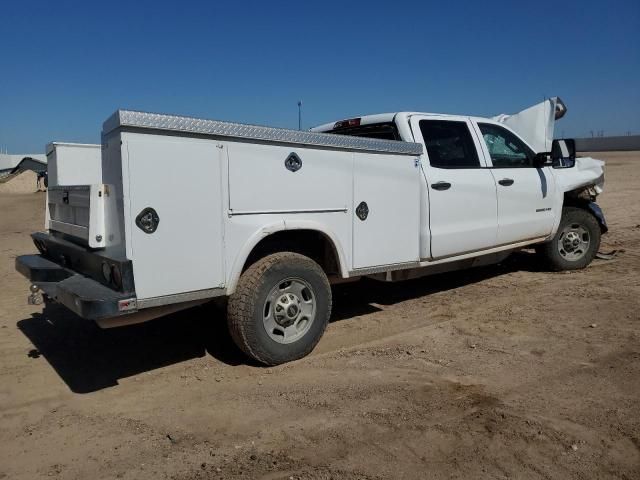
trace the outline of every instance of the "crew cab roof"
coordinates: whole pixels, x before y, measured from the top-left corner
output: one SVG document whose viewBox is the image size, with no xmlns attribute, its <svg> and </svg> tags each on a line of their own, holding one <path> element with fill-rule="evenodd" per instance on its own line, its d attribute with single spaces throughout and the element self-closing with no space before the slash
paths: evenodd
<svg viewBox="0 0 640 480">
<path fill-rule="evenodd" d="M 555 122 L 564 117 L 567 111 L 567 107 L 558 96 L 546 99 L 542 102 L 513 114 L 500 114 L 489 118 L 464 115 L 455 115 L 421 112 L 404 112 L 386 113 L 357 117 L 324 124 L 311 129 L 312 132 L 335 133 L 347 133 L 348 129 L 359 131 L 359 127 L 377 124 L 383 125 L 393 123 L 400 133 L 402 138 L 412 138 L 411 132 L 405 129 L 411 116 L 422 115 L 444 119 L 459 120 L 470 119 L 477 122 L 494 123 L 510 129 L 529 145 L 535 152 L 547 152 L 551 150 L 554 133 Z"/>
<path fill-rule="evenodd" d="M 469 118 L 476 120 L 488 121 L 493 122 L 494 120 L 487 118 L 464 115 L 458 115 L 437 113 L 404 111 L 402 112 L 397 112 L 374 114 L 366 115 L 358 117 L 354 117 L 347 119 L 343 119 L 327 123 L 311 128 L 310 131 L 315 132 L 325 132 L 334 130 L 338 124 L 352 120 L 359 119 L 359 125 L 361 126 L 393 122 L 399 117 L 404 119 L 416 115 L 424 115 L 444 117 L 458 118 L 462 117 Z"/>
</svg>

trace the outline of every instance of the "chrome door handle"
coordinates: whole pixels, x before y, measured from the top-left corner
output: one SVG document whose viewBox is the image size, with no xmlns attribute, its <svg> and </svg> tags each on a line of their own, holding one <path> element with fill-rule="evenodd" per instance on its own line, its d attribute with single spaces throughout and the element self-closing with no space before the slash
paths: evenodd
<svg viewBox="0 0 640 480">
<path fill-rule="evenodd" d="M 498 183 L 503 186 L 511 186 L 514 182 L 514 180 L 509 178 L 506 178 L 499 180 Z"/>
<path fill-rule="evenodd" d="M 439 182 L 431 184 L 431 189 L 442 191 L 447 190 L 451 187 L 451 183 L 446 182 L 442 181 L 439 181 Z"/>
</svg>

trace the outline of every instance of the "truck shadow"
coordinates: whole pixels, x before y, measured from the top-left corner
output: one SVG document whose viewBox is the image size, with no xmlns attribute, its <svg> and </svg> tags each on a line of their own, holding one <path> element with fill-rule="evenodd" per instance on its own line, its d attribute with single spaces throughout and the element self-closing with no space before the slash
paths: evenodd
<svg viewBox="0 0 640 480">
<path fill-rule="evenodd" d="M 74 393 L 88 393 L 117 385 L 120 379 L 204 356 L 209 352 L 220 361 L 232 366 L 247 362 L 230 338 L 222 313 L 213 308 L 198 307 L 173 314 L 147 323 L 112 329 L 101 329 L 93 322 L 80 318 L 58 304 L 45 305 L 42 313 L 37 313 L 17 323 L 18 328 L 30 340 L 34 347 L 28 354 L 32 358 L 44 357 Z"/>
<path fill-rule="evenodd" d="M 545 270 L 534 253 L 526 251 L 521 251 L 515 253 L 499 264 L 445 273 L 437 274 L 403 282 L 390 283 L 366 279 L 360 281 L 336 286 L 333 291 L 333 299 L 334 305 L 331 322 L 343 320 L 381 310 L 373 304 L 389 306 L 403 301 L 457 288 L 516 271 L 524 271 L 537 272 Z"/>
<path fill-rule="evenodd" d="M 74 393 L 88 393 L 117 385 L 120 379 L 208 355 L 229 366 L 244 364 L 260 366 L 247 358 L 233 343 L 228 332 L 223 310 L 207 305 L 183 311 L 146 323 L 125 327 L 103 330 L 92 322 L 80 318 L 59 305 L 45 305 L 42 313 L 37 313 L 17 323 L 18 328 L 30 340 L 34 347 L 27 355 L 33 359 L 44 357 Z M 437 292 L 446 291 L 518 270 L 539 271 L 532 253 L 521 252 L 499 265 L 444 274 L 398 283 L 384 283 L 366 279 L 333 287 L 334 304 L 331 323 L 378 311 L 377 305 L 389 305 Z"/>
</svg>

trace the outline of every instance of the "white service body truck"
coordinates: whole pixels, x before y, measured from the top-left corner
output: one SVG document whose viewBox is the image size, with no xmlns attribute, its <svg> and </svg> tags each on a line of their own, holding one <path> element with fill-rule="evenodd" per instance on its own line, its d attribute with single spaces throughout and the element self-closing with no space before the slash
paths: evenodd
<svg viewBox="0 0 640 480">
<path fill-rule="evenodd" d="M 534 245 L 541 257 L 554 269 L 583 268 L 593 259 L 606 226 L 602 213 L 593 201 L 603 185 L 603 161 L 575 157 L 571 142 L 552 141 L 546 126 L 521 129 L 520 135 L 507 127 L 509 122 L 531 124 L 518 115 L 494 119 L 406 112 L 368 116 L 331 123 L 306 132 L 133 111 L 119 110 L 104 123 L 102 132 L 101 183 L 60 187 L 50 199 L 48 230 L 31 235 L 40 254 L 17 257 L 16 269 L 31 280 L 32 302 L 44 296 L 105 327 L 136 323 L 214 299 L 227 299 L 227 318 L 233 339 L 245 353 L 268 365 L 297 359 L 311 352 L 325 330 L 331 313 L 331 283 L 367 276 L 386 281 L 402 280 L 444 271 L 499 262 L 516 249 Z M 552 98 L 533 113 L 552 126 L 562 103 Z M 542 139 L 534 149 L 523 137 Z M 63 228 L 55 219 L 65 218 Z"/>
</svg>

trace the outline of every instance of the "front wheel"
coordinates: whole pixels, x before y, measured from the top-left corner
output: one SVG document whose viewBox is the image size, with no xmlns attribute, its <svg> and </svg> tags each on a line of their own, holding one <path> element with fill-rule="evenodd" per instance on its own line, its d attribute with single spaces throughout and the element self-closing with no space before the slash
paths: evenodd
<svg viewBox="0 0 640 480">
<path fill-rule="evenodd" d="M 262 258 L 248 268 L 241 276 L 236 290 L 229 298 L 227 313 L 228 323 L 231 335 L 238 347 L 255 360 L 268 365 L 275 365 L 302 358 L 311 352 L 325 331 L 330 316 L 332 300 L 331 291 L 326 275 L 318 264 L 309 258 L 293 252 L 280 252 Z"/>
<path fill-rule="evenodd" d="M 563 207 L 561 222 L 555 235 L 551 241 L 537 247 L 536 251 L 543 257 L 553 270 L 572 270 L 584 268 L 590 264 L 599 249 L 601 237 L 601 228 L 593 215 L 584 209 L 573 207 Z"/>
</svg>

